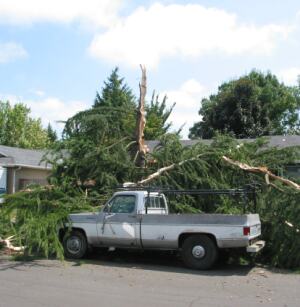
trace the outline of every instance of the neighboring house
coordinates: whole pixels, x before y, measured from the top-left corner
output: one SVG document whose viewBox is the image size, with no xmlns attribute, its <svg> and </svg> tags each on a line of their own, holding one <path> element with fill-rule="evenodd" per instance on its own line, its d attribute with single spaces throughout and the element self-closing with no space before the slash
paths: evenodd
<svg viewBox="0 0 300 307">
<path fill-rule="evenodd" d="M 33 183 L 37 183 L 43 185 L 47 184 L 47 178 L 51 171 L 51 165 L 45 163 L 41 161 L 46 152 L 42 150 L 32 150 L 6 146 L 0 145 L 0 194 L 6 193 L 10 194 L 18 191 Z"/>
</svg>

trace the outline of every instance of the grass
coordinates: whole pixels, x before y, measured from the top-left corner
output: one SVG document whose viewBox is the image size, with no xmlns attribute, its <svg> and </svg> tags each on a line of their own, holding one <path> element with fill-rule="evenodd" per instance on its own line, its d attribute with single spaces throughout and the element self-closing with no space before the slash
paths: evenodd
<svg viewBox="0 0 300 307">
<path fill-rule="evenodd" d="M 292 269 L 292 273 L 296 274 L 300 274 L 300 267 L 294 269 Z"/>
</svg>

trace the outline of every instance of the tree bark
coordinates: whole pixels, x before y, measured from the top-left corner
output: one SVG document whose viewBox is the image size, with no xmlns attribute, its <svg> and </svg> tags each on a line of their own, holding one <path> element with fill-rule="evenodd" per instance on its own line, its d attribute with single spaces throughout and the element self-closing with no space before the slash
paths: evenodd
<svg viewBox="0 0 300 307">
<path fill-rule="evenodd" d="M 200 154 L 195 157 L 188 159 L 182 161 L 178 163 L 174 163 L 170 165 L 159 169 L 154 173 L 151 174 L 146 178 L 137 182 L 137 185 L 141 185 L 146 184 L 150 182 L 161 175 L 163 173 L 167 171 L 169 171 L 173 169 L 177 166 L 181 166 L 186 163 L 197 159 L 203 154 Z"/>
<path fill-rule="evenodd" d="M 137 110 L 136 131 L 136 136 L 137 152 L 135 162 L 138 167 L 143 167 L 145 166 L 145 162 L 146 148 L 144 140 L 144 131 L 146 123 L 145 112 L 145 99 L 147 88 L 146 81 L 147 83 L 146 74 L 146 70 L 145 66 L 141 65 L 140 65 L 142 73 L 142 76 L 141 81 L 139 84 L 140 93 L 138 109 Z"/>
<path fill-rule="evenodd" d="M 261 166 L 263 167 L 253 167 L 245 163 L 239 162 L 240 161 L 235 161 L 223 155 L 222 159 L 229 164 L 236 166 L 243 170 L 254 173 L 260 173 L 265 175 L 265 179 L 267 184 L 270 184 L 269 180 L 270 178 L 276 180 L 280 181 L 283 183 L 300 191 L 300 185 L 292 181 L 285 178 L 283 178 L 274 174 L 270 171 L 269 171 L 267 167 Z"/>
</svg>

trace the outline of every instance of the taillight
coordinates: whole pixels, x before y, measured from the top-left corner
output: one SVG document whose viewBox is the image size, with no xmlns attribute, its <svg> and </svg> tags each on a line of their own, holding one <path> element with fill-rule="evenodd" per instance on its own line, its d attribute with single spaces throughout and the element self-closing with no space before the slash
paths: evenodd
<svg viewBox="0 0 300 307">
<path fill-rule="evenodd" d="M 250 235 L 250 227 L 243 227 L 243 235 L 246 236 Z"/>
</svg>

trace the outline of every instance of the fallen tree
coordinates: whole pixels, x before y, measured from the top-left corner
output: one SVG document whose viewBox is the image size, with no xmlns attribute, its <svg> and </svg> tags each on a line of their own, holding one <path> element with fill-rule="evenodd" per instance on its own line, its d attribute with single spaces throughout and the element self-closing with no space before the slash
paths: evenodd
<svg viewBox="0 0 300 307">
<path fill-rule="evenodd" d="M 143 179 L 134 180 L 139 177 L 140 168 L 132 168 L 121 176 L 118 167 L 124 151 L 115 151 L 116 146 L 108 148 L 104 151 L 96 150 L 98 156 L 102 154 L 111 158 L 110 151 L 114 152 L 115 159 L 110 159 L 110 175 L 114 183 L 135 182 L 141 185 L 147 185 L 171 187 L 178 189 L 217 189 L 238 188 L 250 183 L 257 183 L 261 185 L 261 191 L 258 195 L 258 212 L 261 216 L 263 236 L 268 243 L 258 261 L 281 267 L 291 268 L 300 266 L 300 237 L 297 231 L 300 227 L 300 194 L 295 180 L 288 179 L 288 185 L 286 179 L 276 175 L 272 176 L 272 187 L 265 180 L 265 170 L 274 174 L 274 170 L 280 169 L 286 164 L 299 159 L 299 152 L 292 148 L 280 150 L 276 149 L 268 149 L 264 147 L 265 141 L 259 140 L 250 144 L 239 146 L 236 140 L 228 137 L 220 136 L 210 145 L 199 144 L 189 147 L 183 147 L 176 135 L 167 135 L 162 138 L 154 151 L 146 156 L 146 161 L 151 161 L 144 170 L 146 172 Z M 76 185 L 76 172 L 73 178 L 65 178 L 66 185 L 55 185 L 50 189 L 34 188 L 7 197 L 5 205 L 1 210 L 1 217 L 10 217 L 11 224 L 6 222 L 2 229 L 7 232 L 2 235 L 0 223 L 0 234 L 2 238 L 16 235 L 16 246 L 26 246 L 25 253 L 41 253 L 46 256 L 55 254 L 62 258 L 62 248 L 57 236 L 57 226 L 64 222 L 70 212 L 78 212 L 84 210 L 92 210 L 94 206 L 101 204 L 97 197 L 102 196 L 103 201 L 109 197 L 112 187 L 109 180 L 103 185 L 99 196 L 97 187 L 92 186 L 85 190 Z M 172 212 L 198 212 L 239 214 L 243 212 L 243 203 L 237 199 L 230 199 L 220 196 L 212 198 L 196 198 L 189 195 L 182 198 L 170 199 L 170 207 Z M 265 168 L 253 171 L 252 165 L 264 165 Z M 103 172 L 107 172 L 105 160 L 98 159 L 103 162 Z M 224 156 L 230 158 L 231 164 L 224 160 Z M 73 160 L 66 165 L 77 163 Z M 129 148 L 127 155 L 131 156 Z M 93 151 L 88 153 L 93 157 Z M 96 195 L 97 201 L 92 201 Z M 251 213 L 253 208 L 247 208 Z"/>
<path fill-rule="evenodd" d="M 31 186 L 31 188 L 5 197 L 5 204 L 1 210 L 0 236 L 4 237 L 2 233 L 10 234 L 3 242 L 4 248 L 11 252 L 22 252 L 26 255 L 41 255 L 47 257 L 54 255 L 63 260 L 63 250 L 58 235 L 58 228 L 63 226 L 67 219 L 68 214 L 72 212 L 79 212 L 87 210 L 91 211 L 94 210 L 90 200 L 86 199 L 84 192 L 77 191 L 70 188 L 68 192 L 61 187 L 52 186 L 48 187 Z"/>
</svg>

